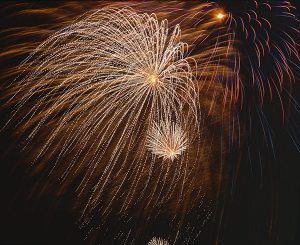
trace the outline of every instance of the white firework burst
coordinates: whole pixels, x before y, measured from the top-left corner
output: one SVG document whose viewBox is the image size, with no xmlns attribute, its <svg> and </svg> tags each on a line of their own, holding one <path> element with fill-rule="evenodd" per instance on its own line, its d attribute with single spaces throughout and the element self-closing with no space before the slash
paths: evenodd
<svg viewBox="0 0 300 245">
<path fill-rule="evenodd" d="M 163 239 L 154 237 L 148 242 L 148 245 L 169 245 L 169 242 Z"/>
<path fill-rule="evenodd" d="M 120 186 L 116 186 L 104 212 L 108 211 L 115 198 L 123 197 L 121 208 L 129 206 L 137 189 L 138 184 L 133 184 L 125 194 L 120 195 L 125 179 L 130 177 L 123 173 L 126 161 L 131 163 L 133 175 L 140 176 L 140 171 L 145 171 L 149 158 L 145 153 L 146 126 L 167 117 L 171 114 L 174 118 L 179 118 L 183 114 L 192 121 L 198 120 L 197 92 L 194 85 L 192 71 L 187 58 L 188 45 L 180 41 L 181 31 L 178 25 L 170 32 L 166 19 L 160 23 L 154 14 L 138 14 L 129 8 L 119 10 L 107 8 L 90 13 L 81 20 L 55 33 L 39 46 L 21 65 L 20 69 L 25 70 L 21 80 L 13 83 L 10 94 L 14 94 L 9 103 L 15 103 L 15 111 L 10 121 L 15 122 L 26 137 L 26 147 L 37 138 L 42 138 L 40 145 L 35 149 L 33 162 L 47 162 L 47 168 L 61 175 L 63 180 L 67 180 L 69 176 L 78 176 L 78 172 L 84 173 L 78 186 L 79 195 L 86 193 L 90 195 L 83 212 L 83 217 L 95 215 L 93 213 L 112 178 L 120 178 Z M 152 140 L 149 145 L 155 154 L 162 154 L 173 160 L 186 149 L 187 145 L 184 132 L 176 125 L 170 127 L 166 124 L 160 132 L 170 134 L 165 140 L 161 134 L 159 144 L 168 143 L 175 152 L 165 151 L 156 146 L 157 142 Z M 43 132 L 48 132 L 46 136 Z"/>
<path fill-rule="evenodd" d="M 165 159 L 169 159 L 172 161 L 182 154 L 188 147 L 188 139 L 187 135 L 183 129 L 182 129 L 178 123 L 171 122 L 171 120 L 165 120 L 158 123 L 154 123 L 150 129 L 147 138 L 147 146 L 150 151 L 154 154 Z"/>
</svg>

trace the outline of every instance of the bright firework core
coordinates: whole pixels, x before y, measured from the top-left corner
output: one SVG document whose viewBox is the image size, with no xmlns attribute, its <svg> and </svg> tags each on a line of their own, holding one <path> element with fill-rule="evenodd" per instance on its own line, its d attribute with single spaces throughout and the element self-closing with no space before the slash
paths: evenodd
<svg viewBox="0 0 300 245">
<path fill-rule="evenodd" d="M 176 156 L 176 149 L 177 151 L 176 147 L 177 149 L 176 145 L 174 148 L 174 145 L 171 149 L 170 147 L 168 153 L 167 151 L 168 155 L 168 158 L 172 160 L 173 161 Z"/>
<path fill-rule="evenodd" d="M 223 19 L 225 15 L 221 13 L 220 12 L 217 16 L 218 19 Z"/>
<path fill-rule="evenodd" d="M 219 19 L 217 20 L 222 21 L 226 16 L 226 15 L 223 10 L 221 10 L 217 12 L 216 15 L 216 19 Z"/>
<path fill-rule="evenodd" d="M 155 85 L 157 84 L 159 80 L 158 79 L 157 75 L 153 74 L 150 74 L 147 79 L 147 82 L 154 86 Z"/>
</svg>

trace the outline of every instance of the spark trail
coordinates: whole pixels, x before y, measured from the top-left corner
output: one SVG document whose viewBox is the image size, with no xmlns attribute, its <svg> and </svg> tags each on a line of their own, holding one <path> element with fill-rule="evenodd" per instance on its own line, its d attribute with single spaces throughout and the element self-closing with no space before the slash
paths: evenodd
<svg viewBox="0 0 300 245">
<path fill-rule="evenodd" d="M 129 8 L 118 9 L 107 8 L 90 12 L 79 21 L 57 32 L 45 41 L 18 67 L 25 72 L 22 79 L 14 81 L 8 94 L 8 104 L 16 104 L 13 114 L 6 126 L 17 121 L 15 126 L 20 128 L 25 139 L 23 151 L 31 151 L 34 143 L 38 141 L 40 146 L 34 149 L 34 158 L 32 163 L 47 171 L 49 175 L 60 176 L 62 193 L 70 184 L 70 179 L 80 179 L 77 189 L 78 196 L 87 199 L 82 212 L 82 222 L 87 225 L 97 212 L 104 218 L 111 213 L 114 201 L 119 200 L 118 212 L 125 213 L 144 197 L 144 205 L 154 207 L 159 203 L 163 203 L 176 196 L 175 191 L 185 185 L 182 166 L 186 160 L 182 157 L 174 171 L 170 171 L 171 166 L 157 166 L 146 146 L 146 139 L 154 122 L 159 122 L 168 118 L 176 123 L 184 116 L 188 119 L 182 130 L 175 126 L 168 132 L 166 124 L 163 132 L 170 134 L 169 138 L 175 137 L 174 154 L 170 158 L 177 158 L 184 150 L 188 151 L 186 143 L 188 135 L 196 135 L 200 118 L 197 93 L 190 64 L 194 59 L 187 60 L 188 45 L 180 41 L 181 33 L 178 24 L 170 31 L 166 20 L 159 22 L 155 14 L 138 14 Z M 173 184 L 156 186 L 158 182 L 164 182 L 170 177 L 174 179 Z M 166 156 L 157 148 L 152 140 L 151 148 L 156 154 Z M 49 127 L 51 132 L 44 137 L 40 137 Z M 199 149 L 199 146 L 191 145 L 190 150 Z M 162 190 L 166 191 L 167 195 L 161 196 Z M 127 191 L 123 189 L 125 185 L 129 187 Z M 109 191 L 109 198 L 104 198 Z M 148 179 L 145 186 L 144 178 Z M 146 192 L 150 187 L 151 193 Z M 196 138 L 192 137 L 191 142 Z"/>
</svg>

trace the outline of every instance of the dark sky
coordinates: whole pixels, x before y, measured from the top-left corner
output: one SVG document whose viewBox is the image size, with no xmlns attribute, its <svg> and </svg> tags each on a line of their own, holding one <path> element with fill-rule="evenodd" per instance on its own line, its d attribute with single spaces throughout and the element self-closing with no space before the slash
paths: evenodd
<svg viewBox="0 0 300 245">
<path fill-rule="evenodd" d="M 22 177 L 22 173 L 15 174 L 12 180 L 6 173 L 11 170 L 8 166 L 1 165 L 0 170 L 1 197 L 0 214 L 0 243 L 8 244 L 8 240 L 13 244 L 17 243 L 22 244 L 24 240 L 28 243 L 32 242 L 32 238 L 35 237 L 35 242 L 40 243 L 48 242 L 48 244 L 68 243 L 79 244 L 83 242 L 83 235 L 76 228 L 76 221 L 64 210 L 65 206 L 53 213 L 52 219 L 48 221 L 50 224 L 44 224 L 47 214 L 42 213 L 51 201 L 51 197 L 47 196 L 40 199 L 38 203 L 25 204 L 21 202 L 8 201 L 19 188 L 17 185 Z M 299 155 L 288 140 L 279 134 L 276 140 L 278 147 L 278 170 L 279 176 L 277 181 L 279 196 L 278 213 L 279 225 L 278 236 L 280 241 L 279 245 L 300 245 L 300 166 Z M 0 141 L 1 152 L 4 156 L 8 145 L 9 136 L 6 135 L 7 138 L 3 137 Z M 236 230 L 229 230 L 230 235 L 240 237 L 245 236 L 245 230 L 237 228 Z M 293 4 L 300 10 L 300 0 L 292 0 Z M 11 162 L 18 158 L 17 154 L 11 157 Z M 234 1 L 226 1 L 227 3 L 234 4 Z M 296 90 L 299 92 L 299 80 Z M 18 200 L 26 199 L 26 197 L 22 196 Z M 229 242 L 224 245 L 236 245 Z M 280 127 L 276 131 L 281 132 Z M 236 211 L 235 216 L 240 214 Z M 249 244 L 250 245 L 261 245 L 259 244 Z M 0 21 L 4 18 L 0 16 Z M 5 211 L 10 209 L 10 213 Z"/>
</svg>

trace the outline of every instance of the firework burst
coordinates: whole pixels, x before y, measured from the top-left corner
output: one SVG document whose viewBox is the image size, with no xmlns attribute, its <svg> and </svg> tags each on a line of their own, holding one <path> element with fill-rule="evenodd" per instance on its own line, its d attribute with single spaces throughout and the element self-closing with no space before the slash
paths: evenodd
<svg viewBox="0 0 300 245">
<path fill-rule="evenodd" d="M 32 151 L 32 143 L 38 140 L 41 147 L 35 149 L 32 164 L 48 161 L 47 165 L 40 166 L 50 174 L 60 175 L 62 189 L 67 187 L 70 179 L 80 175 L 81 180 L 77 188 L 79 197 L 89 193 L 88 200 L 82 212 L 83 223 L 89 223 L 106 191 L 110 187 L 111 179 L 117 178 L 120 186 L 113 186 L 112 195 L 100 212 L 108 216 L 114 199 L 121 199 L 121 211 L 129 209 L 136 201 L 134 197 L 140 188 L 142 179 L 134 177 L 149 172 L 148 168 L 153 164 L 145 145 L 148 127 L 153 122 L 172 117 L 176 120 L 184 115 L 189 119 L 189 124 L 185 125 L 185 130 L 197 130 L 199 105 L 191 69 L 186 57 L 188 45 L 180 41 L 181 32 L 178 25 L 170 32 L 166 20 L 159 22 L 154 14 L 138 14 L 128 8 L 119 10 L 108 8 L 88 14 L 81 20 L 53 35 L 44 42 L 21 64 L 20 68 L 28 73 L 22 79 L 14 81 L 8 95 L 8 105 L 15 104 L 16 108 L 8 124 L 15 122 L 25 140 L 23 151 Z M 169 139 L 175 137 L 170 146 L 174 152 L 168 152 L 170 159 L 174 159 L 187 148 L 185 135 L 178 126 L 165 125 L 161 133 L 171 133 Z M 133 182 L 125 196 L 121 187 L 129 180 Z M 50 133 L 41 140 L 41 136 L 46 128 L 52 128 Z M 150 144 L 155 154 L 159 151 L 158 147 Z M 86 189 L 93 183 L 92 192 Z M 61 163 L 67 160 L 68 164 L 62 167 Z M 147 205 L 154 199 L 150 196 Z"/>
<path fill-rule="evenodd" d="M 284 87 L 289 87 L 294 80 L 294 65 L 293 61 L 299 60 L 298 47 L 298 42 L 299 32 L 297 28 L 299 21 L 295 15 L 294 11 L 295 9 L 289 1 L 253 1 L 245 3 L 242 10 L 238 11 L 232 11 L 228 22 L 229 28 L 233 29 L 236 34 L 236 43 L 241 62 L 239 65 L 243 67 L 241 76 L 249 75 L 249 79 L 241 79 L 244 88 L 252 87 L 254 91 L 254 95 L 258 98 L 258 102 L 263 103 L 266 96 L 269 95 L 270 100 L 276 96 L 280 98 Z M 245 84 L 249 81 L 249 85 Z"/>
<path fill-rule="evenodd" d="M 169 121 L 161 121 L 160 124 L 156 123 L 152 126 L 148 135 L 147 141 L 146 145 L 151 152 L 156 155 L 165 159 L 169 159 L 172 161 L 182 155 L 184 151 L 188 148 L 188 141 L 187 136 L 184 131 L 179 125 Z"/>
<path fill-rule="evenodd" d="M 149 241 L 148 245 L 169 245 L 169 244 L 166 240 L 159 238 L 154 237 L 154 238 L 151 239 L 151 241 Z"/>
<path fill-rule="evenodd" d="M 84 17 L 52 35 L 44 42 L 22 63 L 17 72 L 21 73 L 6 92 L 7 106 L 15 108 L 7 126 L 14 126 L 21 139 L 23 152 L 29 159 L 37 172 L 48 174 L 47 182 L 41 178 L 38 184 L 45 183 L 42 190 L 56 189 L 59 197 L 75 186 L 76 200 L 73 205 L 79 207 L 81 227 L 88 227 L 88 234 L 93 234 L 101 240 L 108 234 L 93 231 L 110 229 L 119 241 L 133 240 L 148 229 L 127 230 L 135 223 L 150 225 L 163 214 L 168 215 L 168 219 L 179 221 L 168 225 L 173 232 L 169 238 L 175 241 L 183 238 L 184 233 L 193 233 L 190 239 L 197 237 L 212 213 L 208 210 L 200 210 L 206 203 L 202 191 L 210 186 L 218 192 L 221 181 L 218 171 L 211 171 L 210 163 L 220 164 L 227 145 L 220 141 L 219 132 L 223 134 L 224 123 L 230 116 L 222 108 L 225 103 L 232 100 L 223 89 L 223 84 L 233 76 L 233 70 L 225 65 L 226 56 L 230 48 L 228 35 L 219 34 L 220 28 L 211 34 L 219 21 L 208 22 L 213 14 L 206 15 L 207 7 L 212 11 L 213 4 L 203 4 L 194 9 L 201 20 L 183 15 L 178 21 L 168 14 L 168 20 L 158 21 L 158 16 L 162 17 L 161 11 L 156 14 L 137 13 L 128 8 L 114 9 L 109 8 L 87 13 Z M 184 225 L 186 215 L 197 209 L 196 221 L 202 223 L 197 230 Z M 109 222 L 111 217 L 124 222 L 113 226 Z M 170 151 L 160 144 L 165 140 L 172 147 Z M 159 143 L 152 136 L 158 133 L 163 134 Z M 58 177 L 60 181 L 55 185 L 51 183 Z M 186 29 L 182 33 L 178 23 Z M 199 27 L 194 28 L 195 19 Z M 200 36 L 192 34 L 194 30 Z M 41 190 L 38 185 L 34 190 Z"/>
</svg>

